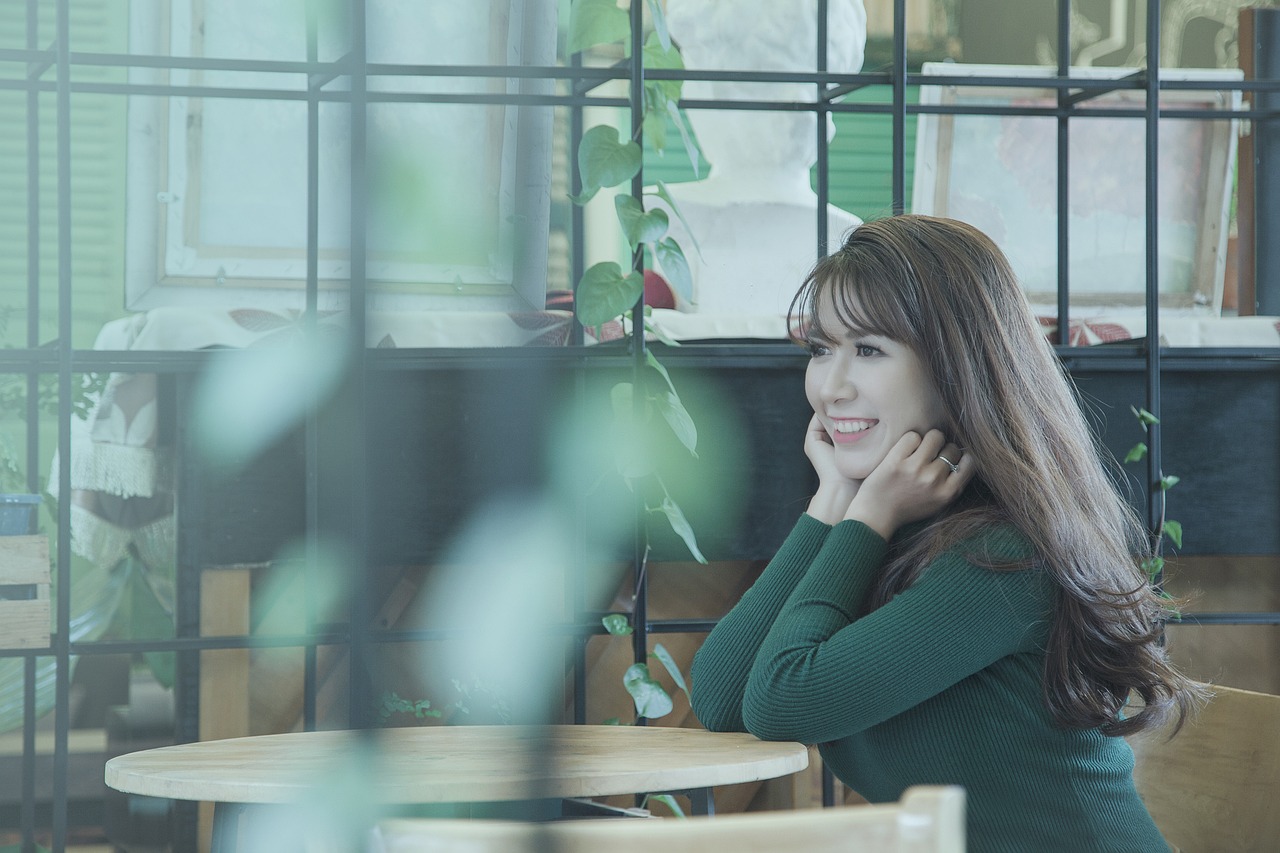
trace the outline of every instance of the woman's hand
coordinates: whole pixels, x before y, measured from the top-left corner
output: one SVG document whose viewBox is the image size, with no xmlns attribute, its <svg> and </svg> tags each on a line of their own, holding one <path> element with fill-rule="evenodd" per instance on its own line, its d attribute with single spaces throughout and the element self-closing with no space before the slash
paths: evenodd
<svg viewBox="0 0 1280 853">
<path fill-rule="evenodd" d="M 959 496 L 976 471 L 976 460 L 953 443 L 948 443 L 942 432 L 934 429 L 921 436 L 915 432 L 906 432 L 876 468 L 860 485 L 844 516 L 864 522 L 888 541 L 902 525 L 934 515 Z"/>
<path fill-rule="evenodd" d="M 859 487 L 859 482 L 847 478 L 840 474 L 836 467 L 833 442 L 816 413 L 809 422 L 804 442 L 804 450 L 819 478 L 819 486 L 807 509 L 808 514 L 818 520 L 828 524 L 835 524 L 843 518 Z"/>
</svg>

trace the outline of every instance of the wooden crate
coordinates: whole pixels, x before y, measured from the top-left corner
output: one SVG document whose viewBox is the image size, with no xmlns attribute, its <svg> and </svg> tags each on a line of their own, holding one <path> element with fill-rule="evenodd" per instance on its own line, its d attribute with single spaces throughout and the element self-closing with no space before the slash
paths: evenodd
<svg viewBox="0 0 1280 853">
<path fill-rule="evenodd" d="M 34 598 L 14 600 L 0 600 L 0 648 L 13 649 L 47 648 L 50 643 L 50 578 L 49 545 L 47 537 L 39 535 L 0 536 L 0 587 L 16 586 L 23 587 L 32 586 L 35 590 Z"/>
</svg>

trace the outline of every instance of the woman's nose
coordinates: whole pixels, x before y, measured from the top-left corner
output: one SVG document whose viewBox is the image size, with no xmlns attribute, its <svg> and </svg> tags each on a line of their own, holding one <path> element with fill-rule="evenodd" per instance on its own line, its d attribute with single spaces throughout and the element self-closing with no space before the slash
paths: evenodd
<svg viewBox="0 0 1280 853">
<path fill-rule="evenodd" d="M 849 365 L 839 358 L 826 375 L 820 389 L 823 397 L 829 402 L 850 399 L 856 396 L 856 387 Z"/>
</svg>

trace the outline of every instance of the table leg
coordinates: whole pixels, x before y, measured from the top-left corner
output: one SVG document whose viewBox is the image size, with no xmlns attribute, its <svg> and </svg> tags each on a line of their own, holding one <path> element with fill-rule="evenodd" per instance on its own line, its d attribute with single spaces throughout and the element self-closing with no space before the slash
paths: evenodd
<svg viewBox="0 0 1280 853">
<path fill-rule="evenodd" d="M 685 792 L 690 799 L 691 811 L 695 815 L 713 816 L 715 813 L 713 791 L 710 787 L 691 789 Z"/>
<path fill-rule="evenodd" d="M 214 804 L 211 844 L 211 853 L 232 853 L 237 846 L 241 817 L 247 808 L 245 804 L 238 803 L 218 802 Z"/>
</svg>

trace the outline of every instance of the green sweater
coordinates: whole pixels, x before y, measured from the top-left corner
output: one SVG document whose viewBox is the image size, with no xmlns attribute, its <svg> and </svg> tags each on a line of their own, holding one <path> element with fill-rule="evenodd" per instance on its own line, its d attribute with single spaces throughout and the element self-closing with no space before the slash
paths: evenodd
<svg viewBox="0 0 1280 853">
<path fill-rule="evenodd" d="M 832 528 L 805 514 L 757 582 L 709 635 L 692 664 L 692 705 L 700 721 L 711 731 L 748 731 L 763 739 L 818 743 L 823 760 L 839 778 L 871 802 L 895 801 L 912 784 L 958 784 L 966 789 L 968 846 L 970 851 L 1119 851 L 1137 853 L 1169 850 L 1134 789 L 1132 752 L 1123 738 L 1104 736 L 1098 729 L 1067 730 L 1053 724 L 1042 697 L 1044 651 L 1055 594 L 1051 579 L 1038 568 L 1000 572 L 972 565 L 959 549 L 940 556 L 913 585 L 870 614 L 857 616 L 889 549 L 885 540 L 859 521 L 844 521 Z M 982 544 L 999 556 L 1026 556 L 1029 546 L 1011 527 L 993 530 Z"/>
</svg>

